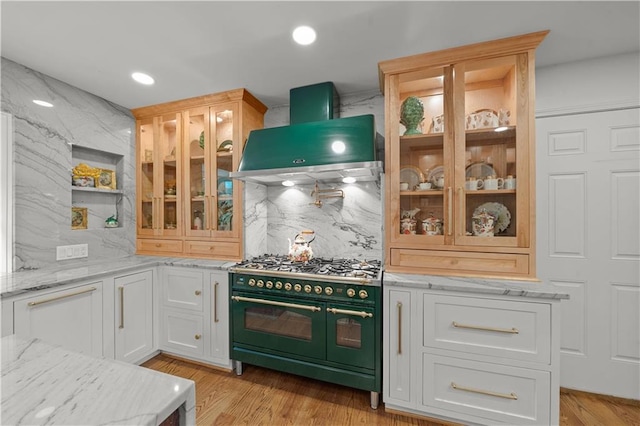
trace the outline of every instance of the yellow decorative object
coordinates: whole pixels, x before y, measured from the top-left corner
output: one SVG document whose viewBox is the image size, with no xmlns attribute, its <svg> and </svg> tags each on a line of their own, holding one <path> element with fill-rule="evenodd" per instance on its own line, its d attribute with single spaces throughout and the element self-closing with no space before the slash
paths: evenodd
<svg viewBox="0 0 640 426">
<path fill-rule="evenodd" d="M 97 168 L 93 168 L 84 163 L 80 163 L 72 169 L 73 177 L 90 177 L 94 178 L 94 181 L 98 179 L 101 173 L 101 169 Z"/>
</svg>

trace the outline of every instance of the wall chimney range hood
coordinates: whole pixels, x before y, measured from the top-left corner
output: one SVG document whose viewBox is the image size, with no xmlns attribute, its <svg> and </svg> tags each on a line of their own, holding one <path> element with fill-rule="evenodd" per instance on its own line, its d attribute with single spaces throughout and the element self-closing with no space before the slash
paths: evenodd
<svg viewBox="0 0 640 426">
<path fill-rule="evenodd" d="M 231 178 L 268 185 L 281 185 L 283 181 L 289 181 L 295 184 L 312 184 L 317 181 L 326 182 L 339 182 L 348 177 L 352 177 L 359 181 L 373 181 L 378 180 L 383 169 L 382 162 L 377 160 L 375 123 L 373 115 L 366 115 L 343 118 L 333 118 L 339 106 L 339 99 L 333 83 L 327 82 L 290 90 L 290 125 L 251 131 L 245 146 L 238 171 L 230 173 Z"/>
</svg>

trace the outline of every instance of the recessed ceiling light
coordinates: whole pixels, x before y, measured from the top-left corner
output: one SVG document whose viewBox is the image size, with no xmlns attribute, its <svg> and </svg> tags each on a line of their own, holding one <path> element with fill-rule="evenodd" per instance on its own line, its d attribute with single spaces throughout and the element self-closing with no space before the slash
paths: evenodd
<svg viewBox="0 0 640 426">
<path fill-rule="evenodd" d="M 316 33 L 314 29 L 308 26 L 300 26 L 295 28 L 292 34 L 294 41 L 301 45 L 308 45 L 314 42 L 316 38 Z"/>
<path fill-rule="evenodd" d="M 294 182 L 289 180 L 286 180 L 282 182 L 282 185 L 288 187 L 294 186 L 295 184 Z"/>
<path fill-rule="evenodd" d="M 351 176 L 346 176 L 348 177 L 344 177 L 342 180 L 343 183 L 348 183 L 346 184 L 354 183 L 356 182 L 356 178 Z"/>
<path fill-rule="evenodd" d="M 40 106 L 47 107 L 53 107 L 53 104 L 50 103 L 42 100 L 33 100 L 33 104 L 34 103 Z"/>
<path fill-rule="evenodd" d="M 344 142 L 339 140 L 337 140 L 333 142 L 331 146 L 333 152 L 339 154 L 343 153 L 346 149 L 346 146 Z"/>
<path fill-rule="evenodd" d="M 142 84 L 146 85 L 150 85 L 154 84 L 155 80 L 150 76 L 144 73 L 138 72 L 134 72 L 131 76 L 134 80 Z"/>
</svg>

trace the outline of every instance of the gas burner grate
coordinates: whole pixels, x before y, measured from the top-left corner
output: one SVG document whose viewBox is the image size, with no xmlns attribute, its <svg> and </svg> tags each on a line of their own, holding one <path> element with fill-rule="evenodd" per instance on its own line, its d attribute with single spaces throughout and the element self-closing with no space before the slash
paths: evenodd
<svg viewBox="0 0 640 426">
<path fill-rule="evenodd" d="M 315 274 L 329 276 L 356 277 L 374 278 L 378 276 L 382 263 L 378 260 L 365 260 L 338 258 L 313 258 L 307 262 L 293 262 L 286 256 L 281 255 L 265 254 L 237 263 L 236 267 L 241 268 L 271 271 L 276 271 L 298 273 Z"/>
</svg>

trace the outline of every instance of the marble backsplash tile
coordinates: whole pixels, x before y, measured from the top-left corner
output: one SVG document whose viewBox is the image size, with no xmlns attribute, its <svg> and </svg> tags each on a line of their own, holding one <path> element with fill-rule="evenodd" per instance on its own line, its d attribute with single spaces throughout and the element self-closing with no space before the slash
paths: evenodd
<svg viewBox="0 0 640 426">
<path fill-rule="evenodd" d="M 85 243 L 89 245 L 89 260 L 123 256 L 135 252 L 135 121 L 128 110 L 98 97 L 2 57 L 2 111 L 12 115 L 14 134 L 14 270 L 37 268 L 56 263 L 56 246 Z M 107 216 L 115 212 L 115 196 L 109 195 L 103 197 L 87 194 L 75 203 L 89 208 L 89 230 L 71 230 L 70 214 L 73 201 L 70 182 L 73 165 L 72 145 L 103 151 L 122 157 L 119 187 L 125 191 L 118 210 L 121 227 L 107 230 L 102 226 Z M 33 99 L 47 100 L 55 105 L 52 109 L 33 104 Z"/>
</svg>

